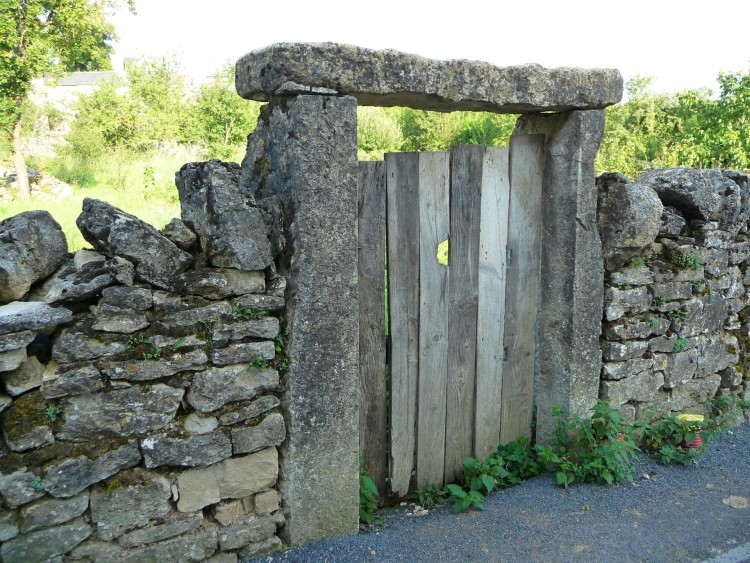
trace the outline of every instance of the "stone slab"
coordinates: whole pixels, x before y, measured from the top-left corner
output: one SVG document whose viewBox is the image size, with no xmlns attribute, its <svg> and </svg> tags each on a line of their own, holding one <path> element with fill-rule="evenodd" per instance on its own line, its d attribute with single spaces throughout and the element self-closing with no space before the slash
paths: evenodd
<svg viewBox="0 0 750 563">
<path fill-rule="evenodd" d="M 3 544 L 0 548 L 0 555 L 3 561 L 9 562 L 13 561 L 33 563 L 47 561 L 56 556 L 61 555 L 73 549 L 92 534 L 92 529 L 82 518 L 68 524 L 19 536 Z"/>
<path fill-rule="evenodd" d="M 40 302 L 16 302 L 0 306 L 0 334 L 4 334 L 27 330 L 39 330 L 70 322 L 73 316 L 71 311 L 63 307 L 56 308 Z"/>
<path fill-rule="evenodd" d="M 284 87 L 293 96 L 305 91 L 297 87 L 289 89 L 289 82 L 308 87 L 326 88 L 335 93 L 355 96 L 359 105 L 401 106 L 440 111 L 471 110 L 516 113 L 543 111 L 565 111 L 575 109 L 600 109 L 621 101 L 624 83 L 618 70 L 609 69 L 546 68 L 533 64 L 505 67 L 498 67 L 486 62 L 459 60 L 438 61 L 392 50 L 375 50 L 334 43 L 277 43 L 251 52 L 240 58 L 236 66 L 236 89 L 243 98 L 267 101 L 273 96 L 285 94 Z"/>
</svg>

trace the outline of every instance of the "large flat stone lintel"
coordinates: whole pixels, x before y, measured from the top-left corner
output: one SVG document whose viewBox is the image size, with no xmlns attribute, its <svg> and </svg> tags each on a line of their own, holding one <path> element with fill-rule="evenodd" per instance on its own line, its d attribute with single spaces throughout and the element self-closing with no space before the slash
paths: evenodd
<svg viewBox="0 0 750 563">
<path fill-rule="evenodd" d="M 498 67 L 486 62 L 459 60 L 440 61 L 392 50 L 375 50 L 333 43 L 279 43 L 250 52 L 239 59 L 236 66 L 236 90 L 243 98 L 265 101 L 276 95 L 305 92 L 305 88 L 323 88 L 336 93 L 354 96 L 359 105 L 382 106 L 404 106 L 419 109 L 442 111 L 471 110 L 505 113 L 520 113 L 582 109 L 599 109 L 620 102 L 623 91 L 623 80 L 617 69 L 545 68 L 534 64 L 504 67 Z"/>
<path fill-rule="evenodd" d="M 558 406 L 575 415 L 587 417 L 598 396 L 601 356 L 599 341 L 603 303 L 603 263 L 600 237 L 597 228 L 597 195 L 595 183 L 594 161 L 604 129 L 604 111 L 574 111 L 561 114 L 522 116 L 517 124 L 516 134 L 545 134 L 545 162 L 542 204 L 542 254 L 538 349 L 539 368 L 535 388 L 535 401 L 537 408 L 537 442 L 546 443 L 554 436 L 556 421 L 552 415 L 552 407 Z"/>
</svg>

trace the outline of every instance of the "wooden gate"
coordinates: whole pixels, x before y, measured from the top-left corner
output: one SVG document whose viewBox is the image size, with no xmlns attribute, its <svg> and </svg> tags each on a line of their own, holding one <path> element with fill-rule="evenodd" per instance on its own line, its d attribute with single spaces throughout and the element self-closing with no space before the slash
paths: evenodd
<svg viewBox="0 0 750 563">
<path fill-rule="evenodd" d="M 541 221 L 540 215 L 544 136 L 512 136 L 509 149 L 459 145 L 450 152 L 386 154 L 385 162 L 359 162 L 359 193 L 360 379 L 361 383 L 360 450 L 367 471 L 380 490 L 404 497 L 411 488 L 454 481 L 461 476 L 462 459 L 473 454 L 484 459 L 500 444 L 531 434 L 537 303 L 539 284 Z M 448 266 L 437 261 L 438 247 L 444 241 L 449 240 Z"/>
</svg>

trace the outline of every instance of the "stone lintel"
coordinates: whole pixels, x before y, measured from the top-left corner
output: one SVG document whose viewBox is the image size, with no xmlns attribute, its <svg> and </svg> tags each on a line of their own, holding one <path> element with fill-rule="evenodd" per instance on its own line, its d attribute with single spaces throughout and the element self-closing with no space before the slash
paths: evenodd
<svg viewBox="0 0 750 563">
<path fill-rule="evenodd" d="M 595 183 L 594 161 L 604 129 L 604 111 L 574 111 L 561 114 L 522 116 L 517 123 L 516 134 L 545 134 L 545 162 L 542 205 L 542 242 L 541 289 L 539 306 L 538 371 L 535 387 L 535 402 L 537 406 L 537 441 L 544 443 L 553 438 L 556 422 L 551 413 L 552 407 L 558 406 L 575 415 L 588 416 L 598 396 L 601 361 L 599 342 L 603 304 L 604 272 L 600 237 L 597 228 L 597 195 Z"/>
<path fill-rule="evenodd" d="M 439 111 L 471 110 L 504 113 L 522 113 L 579 109 L 599 109 L 618 103 L 622 98 L 623 78 L 617 69 L 546 68 L 534 64 L 500 67 L 485 62 L 462 60 L 434 60 L 393 50 L 376 50 L 334 43 L 277 43 L 248 53 L 239 59 L 236 66 L 236 90 L 243 98 L 267 102 L 271 97 L 285 94 L 293 83 L 292 94 L 300 93 L 299 87 L 319 88 L 355 97 L 359 105 L 384 106 L 400 106 Z"/>
</svg>

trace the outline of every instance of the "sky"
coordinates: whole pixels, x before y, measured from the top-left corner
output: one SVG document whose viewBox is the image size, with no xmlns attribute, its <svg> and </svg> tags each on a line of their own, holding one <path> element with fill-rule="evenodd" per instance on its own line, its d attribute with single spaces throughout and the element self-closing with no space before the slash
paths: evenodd
<svg viewBox="0 0 750 563">
<path fill-rule="evenodd" d="M 488 61 L 499 66 L 534 63 L 545 66 L 602 67 L 619 69 L 626 80 L 638 75 L 654 77 L 652 91 L 669 92 L 706 87 L 716 91 L 718 72 L 747 72 L 750 68 L 750 44 L 746 30 L 750 20 L 750 0 L 465 0 L 417 2 L 406 0 L 380 0 L 366 4 L 352 0 L 136 0 L 137 16 L 123 10 L 111 17 L 120 38 L 115 45 L 114 65 L 121 65 L 122 57 L 174 57 L 193 80 L 199 83 L 228 61 L 233 62 L 249 51 L 278 42 L 338 42 L 378 49 L 389 48 L 437 59 L 467 59 Z"/>
</svg>

